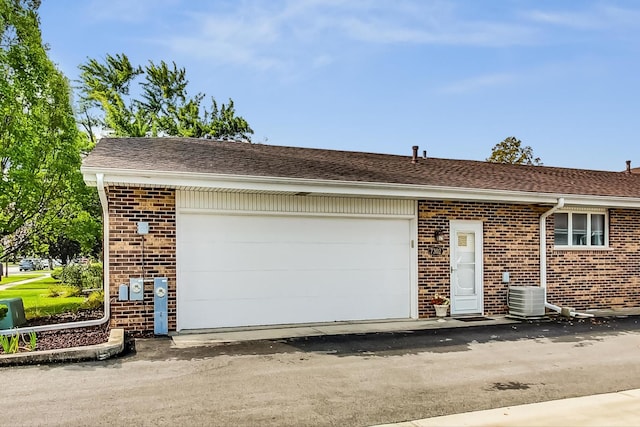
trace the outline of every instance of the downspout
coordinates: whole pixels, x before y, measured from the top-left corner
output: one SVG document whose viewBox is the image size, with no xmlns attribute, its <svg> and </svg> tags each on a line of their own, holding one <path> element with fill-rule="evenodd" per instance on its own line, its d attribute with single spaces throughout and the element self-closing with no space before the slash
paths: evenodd
<svg viewBox="0 0 640 427">
<path fill-rule="evenodd" d="M 546 234 L 546 218 L 564 207 L 565 203 L 565 198 L 559 197 L 556 205 L 546 212 L 541 215 L 540 220 L 540 285 L 544 290 L 544 302 L 545 308 L 548 308 L 564 315 L 568 314 L 569 316 L 574 317 L 578 315 L 582 317 L 593 317 L 593 315 L 584 313 L 579 313 L 565 308 L 565 310 L 558 306 L 550 303 L 547 299 L 547 257 Z"/>
<path fill-rule="evenodd" d="M 556 205 L 546 212 L 541 215 L 540 220 L 540 285 L 544 290 L 544 299 L 545 307 L 558 312 L 561 312 L 561 308 L 548 302 L 547 299 L 547 261 L 546 238 L 546 218 L 564 207 L 565 202 L 564 198 L 559 198 Z"/>
<path fill-rule="evenodd" d="M 96 173 L 98 194 L 101 202 L 103 214 L 103 280 L 104 302 L 104 313 L 102 318 L 93 320 L 63 323 L 30 327 L 9 329 L 0 331 L 0 335 L 9 335 L 52 330 L 68 329 L 101 325 L 107 322 L 110 318 L 109 291 L 109 228 L 108 201 L 105 190 L 104 183 L 104 174 Z"/>
</svg>

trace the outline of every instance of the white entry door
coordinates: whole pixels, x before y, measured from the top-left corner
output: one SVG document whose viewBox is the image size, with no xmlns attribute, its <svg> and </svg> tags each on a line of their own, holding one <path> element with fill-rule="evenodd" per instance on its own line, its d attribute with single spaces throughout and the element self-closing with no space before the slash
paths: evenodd
<svg viewBox="0 0 640 427">
<path fill-rule="evenodd" d="M 483 226 L 481 221 L 450 221 L 450 247 L 451 315 L 472 314 L 483 314 L 483 285 L 482 281 L 483 273 L 482 236 Z"/>
</svg>

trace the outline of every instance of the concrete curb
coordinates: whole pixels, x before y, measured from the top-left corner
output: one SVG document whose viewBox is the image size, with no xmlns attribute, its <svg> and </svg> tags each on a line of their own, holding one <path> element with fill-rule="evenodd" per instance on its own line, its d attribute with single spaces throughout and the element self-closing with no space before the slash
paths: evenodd
<svg viewBox="0 0 640 427">
<path fill-rule="evenodd" d="M 124 329 L 111 329 L 108 341 L 104 343 L 93 345 L 60 349 L 0 355 L 0 367 L 5 366 L 63 362 L 72 362 L 92 360 L 105 360 L 115 356 L 123 352 L 125 347 L 124 338 Z"/>
</svg>

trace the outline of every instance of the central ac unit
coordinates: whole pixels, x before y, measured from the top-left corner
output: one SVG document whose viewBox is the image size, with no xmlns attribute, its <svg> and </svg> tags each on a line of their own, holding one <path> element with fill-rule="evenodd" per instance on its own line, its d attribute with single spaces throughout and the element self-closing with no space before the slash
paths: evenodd
<svg viewBox="0 0 640 427">
<path fill-rule="evenodd" d="M 543 317 L 545 314 L 545 289 L 537 286 L 511 286 L 509 289 L 508 300 L 509 314 L 514 317 L 531 318 Z"/>
</svg>

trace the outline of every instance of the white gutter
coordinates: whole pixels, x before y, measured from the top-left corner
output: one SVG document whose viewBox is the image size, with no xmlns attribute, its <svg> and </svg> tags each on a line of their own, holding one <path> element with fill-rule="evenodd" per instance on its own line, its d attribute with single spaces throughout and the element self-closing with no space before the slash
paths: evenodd
<svg viewBox="0 0 640 427">
<path fill-rule="evenodd" d="M 84 321 L 45 325 L 30 327 L 0 330 L 0 335 L 10 335 L 53 330 L 68 329 L 101 325 L 107 322 L 110 316 L 109 293 L 109 228 L 108 201 L 105 190 L 104 183 L 104 174 L 96 173 L 97 188 L 102 207 L 103 215 L 103 272 L 104 312 L 103 316 L 99 319 Z"/>
<path fill-rule="evenodd" d="M 84 166 L 81 169 L 85 183 L 91 186 L 97 186 L 97 174 L 108 174 L 108 181 L 104 185 L 142 186 L 225 191 L 288 193 L 308 192 L 318 195 L 331 195 L 371 197 L 386 197 L 420 199 L 460 200 L 536 204 L 551 204 L 556 202 L 559 197 L 567 197 L 566 205 L 615 208 L 640 208 L 640 198 L 611 196 L 573 195 L 519 191 L 438 186 L 429 185 L 347 181 L 318 179 L 232 175 L 191 172 L 181 172 L 88 167 Z"/>
<path fill-rule="evenodd" d="M 558 306 L 550 303 L 547 299 L 547 261 L 546 238 L 546 219 L 552 214 L 561 209 L 565 206 L 565 199 L 561 197 L 557 199 L 557 204 L 541 215 L 540 220 L 540 285 L 544 290 L 544 306 L 559 313 L 568 313 L 569 316 L 574 317 L 577 315 L 587 317 L 593 317 L 593 315 L 584 313 L 578 313 L 572 310 L 565 308 L 565 310 Z"/>
</svg>

